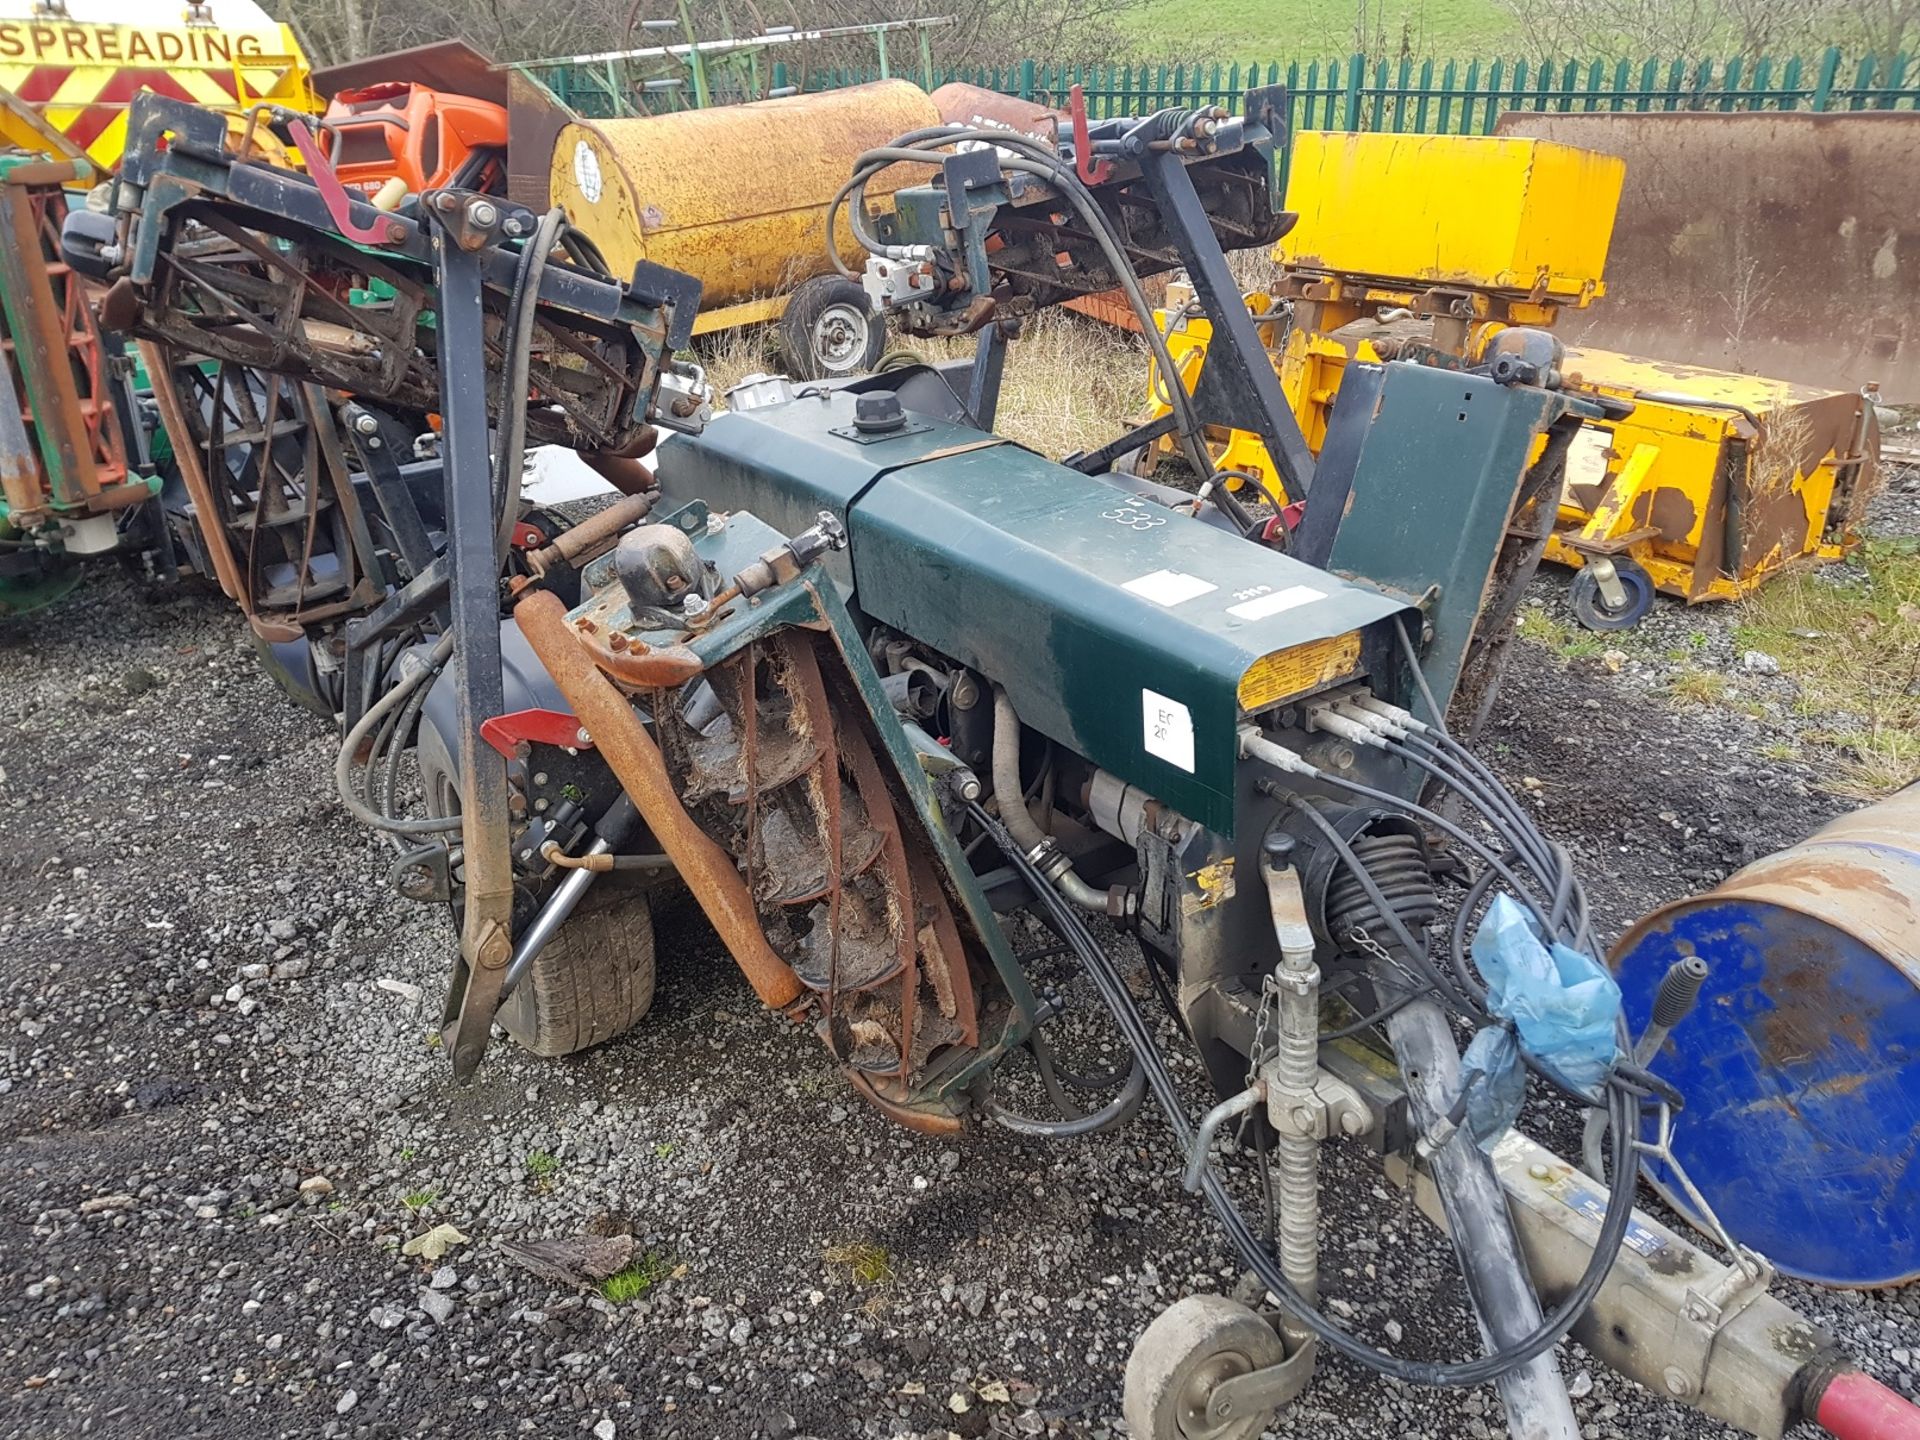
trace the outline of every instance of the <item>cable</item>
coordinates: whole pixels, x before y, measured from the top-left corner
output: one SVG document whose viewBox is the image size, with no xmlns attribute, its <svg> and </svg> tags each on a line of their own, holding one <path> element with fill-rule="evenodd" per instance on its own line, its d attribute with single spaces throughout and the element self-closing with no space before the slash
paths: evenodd
<svg viewBox="0 0 1920 1440">
<path fill-rule="evenodd" d="M 1608 1091 L 1615 1125 L 1610 1133 L 1613 1164 L 1608 1203 L 1587 1269 L 1562 1303 L 1525 1339 L 1497 1353 L 1462 1363 L 1415 1362 L 1377 1350 L 1333 1323 L 1294 1288 L 1238 1210 L 1215 1167 L 1210 1162 L 1203 1171 L 1201 1189 L 1243 1261 L 1306 1329 L 1347 1357 L 1378 1372 L 1410 1384 L 1461 1387 L 1491 1382 L 1556 1346 L 1592 1303 L 1613 1265 L 1632 1215 L 1632 1198 L 1639 1174 L 1639 1155 L 1627 1131 L 1634 1117 L 1628 1095 L 1616 1085 Z M 1071 908 L 1054 893 L 997 822 L 974 801 L 968 807 L 1007 855 L 1009 863 L 1025 877 L 1055 926 L 1073 946 L 1147 1073 L 1147 1084 L 1165 1113 L 1183 1152 L 1190 1148 L 1193 1130 L 1167 1067 L 1116 969 Z M 1472 1143 L 1458 1131 L 1450 1143 Z"/>
<path fill-rule="evenodd" d="M 401 680 L 367 711 L 347 734 L 337 754 L 334 767 L 334 781 L 339 798 L 356 820 L 369 827 L 405 835 L 448 833 L 462 829 L 461 817 L 401 819 L 379 814 L 359 799 L 352 764 L 367 736 L 419 688 L 439 673 L 454 649 L 454 634 L 450 631 L 440 637 L 426 663 L 411 676 Z"/>
<path fill-rule="evenodd" d="M 525 454 L 526 416 L 531 367 L 531 352 L 545 267 L 566 222 L 563 210 L 556 206 L 544 215 L 521 253 L 513 294 L 509 302 L 506 335 L 506 363 L 502 372 L 500 414 L 505 424 L 499 428 L 493 480 L 494 493 L 499 497 L 496 543 L 497 565 L 504 565 L 510 551 L 513 532 L 517 523 Z"/>
</svg>

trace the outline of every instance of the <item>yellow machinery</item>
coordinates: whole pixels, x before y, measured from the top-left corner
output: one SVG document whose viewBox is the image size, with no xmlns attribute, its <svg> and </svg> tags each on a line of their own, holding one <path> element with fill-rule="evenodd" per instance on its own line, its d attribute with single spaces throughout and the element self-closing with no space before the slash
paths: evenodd
<svg viewBox="0 0 1920 1440">
<path fill-rule="evenodd" d="M 145 0 L 0 0 L 0 88 L 7 92 L 6 117 L 0 124 L 10 141 L 24 150 L 48 150 L 48 143 L 21 114 L 36 114 L 42 126 L 64 136 L 68 144 L 51 153 L 83 152 L 102 172 L 117 169 L 124 144 L 127 111 L 135 93 L 150 91 L 238 114 L 262 100 L 302 110 L 317 110 L 308 83 L 310 65 L 291 26 L 277 23 L 253 0 L 205 0 L 184 4 Z"/>
<path fill-rule="evenodd" d="M 1302 132 L 1294 140 L 1288 206 L 1300 218 L 1274 249 L 1280 272 L 1270 292 L 1249 296 L 1302 430 L 1317 453 L 1346 363 L 1404 358 L 1470 366 L 1487 360 L 1510 327 L 1546 328 L 1604 295 L 1603 269 L 1625 169 L 1617 158 L 1527 138 Z M 1871 397 L 1567 346 L 1559 363 L 1568 386 L 1633 403 L 1626 419 L 1591 423 L 1573 449 L 1547 556 L 1582 569 L 1572 596 L 1577 615 L 1594 629 L 1624 628 L 1643 616 L 1656 589 L 1693 601 L 1736 598 L 1782 567 L 1807 558 L 1836 559 L 1849 549 L 1876 471 L 1877 437 Z M 1191 293 L 1176 284 L 1159 316 L 1183 384 L 1196 384 L 1211 334 L 1207 321 L 1186 314 Z M 1256 436 L 1234 430 L 1215 435 L 1223 466 L 1269 478 L 1274 468 Z"/>
</svg>

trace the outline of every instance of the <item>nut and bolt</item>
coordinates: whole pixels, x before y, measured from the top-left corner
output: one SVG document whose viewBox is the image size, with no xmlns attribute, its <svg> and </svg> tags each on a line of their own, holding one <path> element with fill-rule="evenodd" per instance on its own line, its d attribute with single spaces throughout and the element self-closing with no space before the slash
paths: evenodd
<svg viewBox="0 0 1920 1440">
<path fill-rule="evenodd" d="M 491 227 L 499 218 L 499 212 L 492 203 L 482 200 L 473 202 L 468 209 L 468 218 L 471 223 L 480 227 Z"/>
<path fill-rule="evenodd" d="M 709 602 L 697 593 L 689 593 L 684 597 L 681 607 L 684 616 L 690 620 L 697 620 L 705 616 L 710 608 Z"/>
<path fill-rule="evenodd" d="M 1677 1367 L 1668 1366 L 1663 1373 L 1665 1387 L 1670 1394 L 1676 1397 L 1684 1397 L 1691 1393 L 1693 1387 L 1688 1377 Z"/>
<path fill-rule="evenodd" d="M 373 414 L 362 412 L 355 417 L 354 426 L 356 432 L 364 436 L 370 436 L 376 434 L 378 430 L 378 420 Z"/>
<path fill-rule="evenodd" d="M 588 730 L 584 727 L 579 727 L 576 732 L 576 740 L 578 744 L 583 746 L 592 744 L 592 739 Z"/>
</svg>

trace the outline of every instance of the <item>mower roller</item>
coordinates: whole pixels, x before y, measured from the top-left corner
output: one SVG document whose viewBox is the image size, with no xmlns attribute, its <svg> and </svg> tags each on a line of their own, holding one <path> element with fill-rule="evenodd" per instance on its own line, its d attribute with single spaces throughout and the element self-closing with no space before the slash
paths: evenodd
<svg viewBox="0 0 1920 1440">
<path fill-rule="evenodd" d="M 1244 114 L 1182 109 L 1040 137 L 958 124 L 919 131 L 864 155 L 843 193 L 874 303 L 911 332 L 978 335 L 974 359 L 803 388 L 757 376 L 709 423 L 699 382 L 669 358 L 692 324 L 693 295 L 644 263 L 629 282 L 583 268 L 559 221 L 449 190 L 393 216 L 227 155 L 184 107 L 142 96 L 118 200 L 123 315 L 134 333 L 386 402 L 438 404 L 444 525 L 431 559 L 346 632 L 342 801 L 395 843 L 392 883 L 410 898 L 454 903 L 463 927 L 445 1031 L 456 1077 L 474 1073 L 495 1014 L 548 1052 L 603 1040 L 643 1013 L 653 977 L 646 905 L 652 884 L 686 884 L 761 1000 L 816 1036 L 861 1096 L 901 1124 L 941 1134 L 984 1119 L 1031 1138 L 1071 1139 L 1130 1123 L 1150 1099 L 1174 1134 L 1177 1167 L 1221 1222 L 1258 1303 L 1193 1295 L 1148 1327 L 1126 1368 L 1130 1432 L 1157 1440 L 1252 1436 L 1307 1383 L 1323 1350 L 1411 1384 L 1496 1386 L 1516 1437 L 1580 1434 L 1554 1348 L 1571 1334 L 1638 1381 L 1759 1436 L 1811 1419 L 1846 1437 L 1914 1435 L 1917 1415 L 1767 1292 L 1768 1262 L 1727 1240 L 1725 1262 L 1632 1208 L 1644 1156 L 1679 1174 L 1668 1126 L 1683 1097 L 1634 1053 L 1571 862 L 1448 726 L 1492 694 L 1509 607 L 1538 561 L 1558 468 L 1581 422 L 1602 413 L 1521 358 L 1486 375 L 1406 362 L 1351 368 L 1317 460 L 1306 450 L 1221 251 L 1273 238 L 1274 97 L 1255 91 Z M 991 433 L 1001 363 L 1027 312 L 1119 283 L 1142 313 L 1140 276 L 1185 265 L 1215 323 L 1214 381 L 1165 424 L 1201 472 L 1188 493 L 1109 473 L 1114 446 L 1058 464 Z M 1481 1327 L 1482 1353 L 1444 1364 L 1382 1351 L 1320 1310 L 1319 1227 L 1323 1145 L 1365 1150 L 1447 1228 Z M 657 450 L 658 485 L 510 560 L 522 437 L 563 432 L 584 449 L 622 449 L 647 422 L 676 430 Z M 1017 913 L 1050 927 L 1128 1056 L 1110 1077 L 1066 1077 L 1052 1057 L 1062 998 L 1033 982 L 1007 927 Z M 1601 1117 L 1602 1179 L 1589 1178 L 1508 1128 L 1529 1077 Z M 208 284 L 198 244 L 235 245 L 270 270 L 289 246 L 332 267 L 275 306 Z M 1268 437 L 1281 473 L 1260 495 L 1230 491 L 1207 457 L 1206 426 L 1244 422 Z M 359 322 L 372 348 L 333 346 L 334 293 L 356 264 L 400 275 L 392 314 Z M 393 776 L 416 725 L 430 813 L 401 813 Z M 1271 1158 L 1273 1246 L 1243 1211 L 1254 1150 Z M 1194 1047 L 1209 1093 L 1184 1095 L 1163 1046 L 1176 1027 Z M 914 166 L 885 219 L 866 213 L 863 189 L 892 165 Z M 1532 986 L 1584 1019 L 1541 1030 L 1513 997 Z M 1036 1068 L 1058 1110 L 1026 1114 L 1009 1077 Z M 1156 991 L 1173 1023 L 1157 1027 L 1140 998 Z M 356 248 L 339 236 L 379 223 L 385 236 Z"/>
</svg>

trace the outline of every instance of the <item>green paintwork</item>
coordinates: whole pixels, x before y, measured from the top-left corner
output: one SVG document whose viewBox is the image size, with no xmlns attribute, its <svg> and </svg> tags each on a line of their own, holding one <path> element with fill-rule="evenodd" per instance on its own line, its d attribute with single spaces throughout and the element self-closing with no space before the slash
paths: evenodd
<svg viewBox="0 0 1920 1440">
<path fill-rule="evenodd" d="M 1435 586 L 1438 592 L 1424 608 L 1435 635 L 1423 654 L 1423 672 L 1443 707 L 1453 694 L 1515 499 L 1538 435 L 1573 404 L 1559 393 L 1525 386 L 1502 386 L 1485 377 L 1398 361 L 1386 367 L 1385 386 L 1365 436 L 1351 499 L 1332 552 L 1331 568 L 1418 599 Z"/>
<path fill-rule="evenodd" d="M 857 445 L 830 432 L 851 422 L 854 396 L 838 392 L 720 418 L 703 436 L 675 440 L 659 466 L 670 498 L 699 493 L 717 508 L 744 508 L 793 534 L 830 508 L 849 526 L 852 547 L 831 567 L 860 615 L 893 627 L 1005 686 L 1023 721 L 1210 828 L 1233 833 L 1238 683 L 1250 665 L 1270 652 L 1374 627 L 1405 608 L 1403 602 L 1354 585 L 979 432 L 948 424 L 879 445 Z M 1165 738 L 1149 748 L 1147 707 L 1184 706 L 1193 733 L 1191 764 L 1172 763 Z M 1284 594 L 1291 603 L 1264 617 L 1235 616 L 1231 608 Z"/>
</svg>

